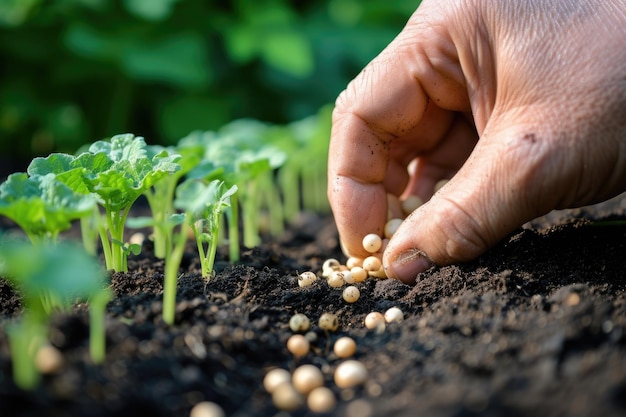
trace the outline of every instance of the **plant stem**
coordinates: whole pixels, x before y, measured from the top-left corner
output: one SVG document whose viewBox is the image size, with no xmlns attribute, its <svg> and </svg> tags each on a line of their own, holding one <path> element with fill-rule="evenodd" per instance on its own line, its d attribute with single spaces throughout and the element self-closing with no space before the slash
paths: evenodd
<svg viewBox="0 0 626 417">
<path fill-rule="evenodd" d="M 239 232 L 239 200 L 238 193 L 234 193 L 230 198 L 231 203 L 228 212 L 227 210 L 228 220 L 228 226 L 229 254 L 230 262 L 235 262 L 239 261 L 240 257 Z"/>
<path fill-rule="evenodd" d="M 174 325 L 175 316 L 176 294 L 178 276 L 178 272 L 187 240 L 187 232 L 185 224 L 181 224 L 179 230 L 174 236 L 174 242 L 172 250 L 166 258 L 165 263 L 164 289 L 163 296 L 163 318 L 164 322 L 170 325 Z"/>
<path fill-rule="evenodd" d="M 94 363 L 98 364 L 103 362 L 106 354 L 106 333 L 105 320 L 106 304 L 112 299 L 113 293 L 108 289 L 104 289 L 93 297 L 89 303 L 89 311 L 90 325 L 89 344 L 90 356 Z"/>
</svg>

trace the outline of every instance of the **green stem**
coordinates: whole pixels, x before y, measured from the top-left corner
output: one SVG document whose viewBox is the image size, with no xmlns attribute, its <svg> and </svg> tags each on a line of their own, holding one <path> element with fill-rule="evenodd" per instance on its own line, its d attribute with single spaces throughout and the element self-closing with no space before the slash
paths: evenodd
<svg viewBox="0 0 626 417">
<path fill-rule="evenodd" d="M 230 262 L 236 262 L 240 260 L 239 230 L 239 200 L 238 193 L 234 193 L 230 198 L 231 203 L 228 212 L 227 210 L 228 220 L 228 226 L 229 254 Z"/>
<path fill-rule="evenodd" d="M 90 356 L 94 363 L 99 364 L 103 362 L 106 354 L 106 329 L 105 322 L 106 304 L 112 299 L 113 293 L 108 289 L 104 289 L 95 295 L 89 302 L 89 315 L 90 325 L 89 344 Z"/>
<path fill-rule="evenodd" d="M 170 325 L 174 325 L 175 316 L 176 294 L 178 274 L 187 239 L 187 231 L 184 223 L 174 237 L 175 241 L 171 253 L 166 257 L 165 264 L 164 291 L 163 294 L 163 318 L 164 322 Z"/>
</svg>

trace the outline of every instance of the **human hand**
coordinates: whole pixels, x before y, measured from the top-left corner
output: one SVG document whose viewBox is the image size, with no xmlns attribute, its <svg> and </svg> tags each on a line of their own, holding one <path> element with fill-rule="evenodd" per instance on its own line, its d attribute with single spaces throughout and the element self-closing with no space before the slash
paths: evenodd
<svg viewBox="0 0 626 417">
<path fill-rule="evenodd" d="M 328 195 L 344 249 L 351 255 L 366 256 L 360 241 L 366 233 L 382 233 L 387 216 L 387 193 L 402 197 L 413 194 L 428 201 L 408 216 L 388 244 L 382 259 L 387 275 L 411 284 L 417 275 L 434 264 L 444 265 L 473 259 L 527 221 L 553 210 L 600 202 L 626 190 L 626 7 L 622 1 L 593 0 L 500 2 L 424 0 L 397 38 L 348 85 L 335 104 L 329 154 Z M 449 177 L 451 181 L 433 196 L 434 184 Z M 416 168 L 409 174 L 408 167 L 413 160 Z"/>
</svg>

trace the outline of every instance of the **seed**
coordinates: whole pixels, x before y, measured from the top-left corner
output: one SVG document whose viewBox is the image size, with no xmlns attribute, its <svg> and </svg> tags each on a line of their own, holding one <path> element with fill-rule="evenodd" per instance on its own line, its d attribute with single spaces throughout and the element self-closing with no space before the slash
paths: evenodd
<svg viewBox="0 0 626 417">
<path fill-rule="evenodd" d="M 314 389 L 323 385 L 324 383 L 324 378 L 320 369 L 314 365 L 306 364 L 307 365 L 302 365 L 295 370 L 292 376 L 292 383 L 295 389 L 301 393 L 306 395 Z"/>
<path fill-rule="evenodd" d="M 367 378 L 367 371 L 365 367 L 361 362 L 354 360 L 346 360 L 337 367 L 334 374 L 334 381 L 339 388 L 351 388 L 364 383 Z"/>
<path fill-rule="evenodd" d="M 310 320 L 306 315 L 301 313 L 297 313 L 292 316 L 289 321 L 289 325 L 290 329 L 294 332 L 304 332 L 308 330 L 310 326 Z"/>
<path fill-rule="evenodd" d="M 53 374 L 59 372 L 64 367 L 65 361 L 61 352 L 54 346 L 46 344 L 39 348 L 35 356 L 35 366 L 40 373 L 45 374 Z"/>
<path fill-rule="evenodd" d="M 353 356 L 356 351 L 356 342 L 351 338 L 347 336 L 343 336 L 336 340 L 333 347 L 333 351 L 337 357 L 342 358 L 347 358 Z"/>
<path fill-rule="evenodd" d="M 371 330 L 374 329 L 379 332 L 384 331 L 385 327 L 385 319 L 382 313 L 376 312 L 370 312 L 365 318 L 364 323 L 366 327 Z"/>
<path fill-rule="evenodd" d="M 336 406 L 336 401 L 334 393 L 329 388 L 325 387 L 319 387 L 312 390 L 309 394 L 307 398 L 307 405 L 310 411 L 317 413 L 328 413 L 332 411 Z"/>
<path fill-rule="evenodd" d="M 335 331 L 339 327 L 339 323 L 338 319 L 336 315 L 331 313 L 323 313 L 320 317 L 318 323 L 319 327 L 324 330 L 329 331 Z"/>
<path fill-rule="evenodd" d="M 386 279 L 387 277 L 386 273 L 384 269 L 381 264 L 381 266 L 378 270 L 374 271 L 369 271 L 368 274 L 369 276 L 378 278 L 382 279 Z"/>
<path fill-rule="evenodd" d="M 223 409 L 217 404 L 213 402 L 207 401 L 203 401 L 198 403 L 191 409 L 190 413 L 190 417 L 225 417 L 226 415 Z"/>
<path fill-rule="evenodd" d="M 135 232 L 137 233 L 132 234 L 129 239 L 129 243 L 133 244 L 142 245 L 145 239 L 145 235 L 144 234 L 140 232 Z"/>
<path fill-rule="evenodd" d="M 448 183 L 450 181 L 447 179 L 442 179 L 436 183 L 434 187 L 434 191 L 435 193 L 439 191 L 442 187 Z"/>
<path fill-rule="evenodd" d="M 369 272 L 374 271 L 376 271 L 380 269 L 382 265 L 381 260 L 376 256 L 371 255 L 364 259 L 363 265 L 363 269 Z"/>
<path fill-rule="evenodd" d="M 290 372 L 284 369 L 280 368 L 276 368 L 269 371 L 265 376 L 263 381 L 263 385 L 265 389 L 268 393 L 272 393 L 278 386 L 284 383 L 289 383 L 291 380 L 291 376 Z"/>
<path fill-rule="evenodd" d="M 316 281 L 317 277 L 315 273 L 311 271 L 307 271 L 302 273 L 298 276 L 298 285 L 301 287 L 306 287 L 311 285 Z"/>
<path fill-rule="evenodd" d="M 403 313 L 401 309 L 397 307 L 391 307 L 385 312 L 384 317 L 386 322 L 389 323 L 395 322 L 399 322 L 403 321 L 404 315 L 403 317 Z"/>
<path fill-rule="evenodd" d="M 423 204 L 423 200 L 419 197 L 414 195 L 410 195 L 403 200 L 401 200 L 401 203 L 402 209 L 405 215 L 408 215 Z"/>
<path fill-rule="evenodd" d="M 339 268 L 340 264 L 338 260 L 333 258 L 328 258 L 330 259 L 325 260 L 322 266 L 322 274 L 324 277 L 328 277 L 331 273 Z"/>
<path fill-rule="evenodd" d="M 355 286 L 349 286 L 344 289 L 342 296 L 345 301 L 349 303 L 353 303 L 357 301 L 360 297 L 360 293 L 359 289 Z"/>
<path fill-rule="evenodd" d="M 296 334 L 289 337 L 287 344 L 287 348 L 290 353 L 297 357 L 303 357 L 309 352 L 310 348 L 310 343 L 308 339 L 304 336 L 300 334 Z"/>
<path fill-rule="evenodd" d="M 345 281 L 344 280 L 344 276 L 343 272 L 339 271 L 332 271 L 328 277 L 327 281 L 328 285 L 334 288 L 339 288 L 344 285 Z"/>
<path fill-rule="evenodd" d="M 404 219 L 398 218 L 393 218 L 386 222 L 385 226 L 384 227 L 384 236 L 387 238 L 391 238 L 395 233 L 402 223 Z"/>
<path fill-rule="evenodd" d="M 340 272 L 343 274 L 343 279 L 345 283 L 349 284 L 353 284 L 355 281 L 353 276 L 350 270 L 345 270 Z"/>
<path fill-rule="evenodd" d="M 363 238 L 362 243 L 363 247 L 367 252 L 372 253 L 376 253 L 380 248 L 382 244 L 382 240 L 380 236 L 376 234 L 372 233 L 367 235 Z"/>
<path fill-rule="evenodd" d="M 292 384 L 288 383 L 284 383 L 275 388 L 272 394 L 272 400 L 275 407 L 283 411 L 294 412 L 304 404 L 304 399 L 302 395 L 294 388 Z"/>
<path fill-rule="evenodd" d="M 359 283 L 364 281 L 367 277 L 368 276 L 367 271 L 366 271 L 361 267 L 357 266 L 352 268 L 350 272 L 351 272 L 354 282 Z"/>
<path fill-rule="evenodd" d="M 363 258 L 355 257 L 349 257 L 346 262 L 346 266 L 351 269 L 357 266 L 361 267 L 363 263 Z"/>
</svg>

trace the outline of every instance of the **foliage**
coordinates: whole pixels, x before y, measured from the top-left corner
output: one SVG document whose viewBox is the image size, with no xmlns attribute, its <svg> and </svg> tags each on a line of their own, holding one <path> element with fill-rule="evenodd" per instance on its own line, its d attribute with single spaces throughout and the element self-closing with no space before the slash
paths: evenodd
<svg viewBox="0 0 626 417">
<path fill-rule="evenodd" d="M 215 130 L 232 120 L 242 117 L 284 123 L 311 115 L 322 105 L 333 101 L 349 80 L 395 36 L 417 5 L 419 1 L 393 0 L 309 0 L 294 3 L 283 0 L 235 0 L 228 2 L 208 2 L 200 0 L 126 0 L 115 2 L 100 0 L 63 0 L 52 2 L 41 0 L 0 1 L 0 55 L 3 63 L 0 92 L 0 155 L 12 155 L 12 159 L 27 161 L 34 155 L 46 155 L 52 152 L 73 153 L 88 138 L 103 138 L 123 131 L 139 132 L 161 145 L 171 145 L 192 130 Z"/>
<path fill-rule="evenodd" d="M 56 244 L 45 243 L 35 246 L 20 240 L 10 240 L 3 238 L 0 242 L 0 275 L 15 283 L 22 294 L 25 310 L 19 322 L 11 326 L 8 330 L 11 346 L 15 382 L 22 389 L 34 389 L 40 378 L 34 364 L 34 357 L 47 338 L 46 330 L 49 318 L 53 311 L 49 307 L 49 299 L 59 300 L 65 306 L 77 299 L 86 298 L 102 298 L 101 293 L 109 292 L 105 287 L 105 275 L 98 260 L 88 255 L 81 249 L 71 244 L 63 242 Z M 91 352 L 97 351 L 104 355 L 104 338 L 100 336 L 95 338 L 94 343 L 100 343 Z M 107 299 L 92 308 L 101 311 L 97 317 L 102 319 Z"/>
</svg>

